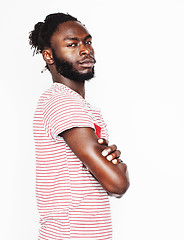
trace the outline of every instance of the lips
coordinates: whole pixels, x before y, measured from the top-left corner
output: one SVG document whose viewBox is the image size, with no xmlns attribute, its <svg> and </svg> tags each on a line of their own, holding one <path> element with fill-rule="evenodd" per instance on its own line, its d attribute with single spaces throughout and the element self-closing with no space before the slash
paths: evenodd
<svg viewBox="0 0 184 240">
<path fill-rule="evenodd" d="M 92 68 L 94 66 L 95 62 L 95 60 L 91 58 L 92 59 L 87 59 L 80 61 L 79 62 L 80 65 L 85 68 Z"/>
</svg>

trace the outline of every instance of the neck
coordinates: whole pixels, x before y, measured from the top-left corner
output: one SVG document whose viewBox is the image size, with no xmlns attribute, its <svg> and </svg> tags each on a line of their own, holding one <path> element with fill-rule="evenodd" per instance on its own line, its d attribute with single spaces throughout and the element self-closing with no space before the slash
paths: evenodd
<svg viewBox="0 0 184 240">
<path fill-rule="evenodd" d="M 51 71 L 53 82 L 57 82 L 63 84 L 68 87 L 70 88 L 79 94 L 84 98 L 85 98 L 85 82 L 80 82 L 74 81 L 64 77 L 55 71 L 53 72 Z"/>
</svg>

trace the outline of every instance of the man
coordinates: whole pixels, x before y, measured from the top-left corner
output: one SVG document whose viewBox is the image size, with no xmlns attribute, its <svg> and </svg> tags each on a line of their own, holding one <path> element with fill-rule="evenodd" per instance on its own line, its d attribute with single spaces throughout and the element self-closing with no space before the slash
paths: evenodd
<svg viewBox="0 0 184 240">
<path fill-rule="evenodd" d="M 34 132 L 36 151 L 36 171 L 37 175 L 36 190 L 38 207 L 41 218 L 41 226 L 39 234 L 39 239 L 54 239 L 91 240 L 89 239 L 99 240 L 112 239 L 112 231 L 110 209 L 108 195 L 120 197 L 125 193 L 129 186 L 126 164 L 119 160 L 120 152 L 115 145 L 107 146 L 107 141 L 108 135 L 105 123 L 100 113 L 85 101 L 85 81 L 94 77 L 94 66 L 95 62 L 94 51 L 92 45 L 92 37 L 84 26 L 75 18 L 67 14 L 58 13 L 47 16 L 44 22 L 40 22 L 36 24 L 34 29 L 30 34 L 30 43 L 37 53 L 42 53 L 44 59 L 46 63 L 46 68 L 50 71 L 53 81 L 51 88 L 44 92 L 40 98 L 34 117 Z"/>
</svg>

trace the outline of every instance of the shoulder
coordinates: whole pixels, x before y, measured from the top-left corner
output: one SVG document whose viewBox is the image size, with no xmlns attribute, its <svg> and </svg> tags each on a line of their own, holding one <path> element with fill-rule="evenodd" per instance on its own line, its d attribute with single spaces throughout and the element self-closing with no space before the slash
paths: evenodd
<svg viewBox="0 0 184 240">
<path fill-rule="evenodd" d="M 51 116 L 58 117 L 63 116 L 62 119 L 64 118 L 68 118 L 71 122 L 73 117 L 75 119 L 78 118 L 82 119 L 84 118 L 88 118 L 88 120 L 92 118 L 91 112 L 89 110 L 87 102 L 77 93 L 70 89 L 64 86 L 60 86 L 58 87 L 52 87 L 49 91 L 49 93 L 45 102 L 43 105 L 43 115 L 48 117 Z"/>
<path fill-rule="evenodd" d="M 59 86 L 55 84 L 53 84 L 53 86 L 48 90 L 44 93 L 45 99 L 44 109 L 59 107 L 65 108 L 66 107 L 74 107 L 72 108 L 79 107 L 85 107 L 85 101 L 82 100 L 82 97 L 78 96 L 78 94 L 76 93 L 74 93 L 74 91 L 61 84 Z"/>
</svg>

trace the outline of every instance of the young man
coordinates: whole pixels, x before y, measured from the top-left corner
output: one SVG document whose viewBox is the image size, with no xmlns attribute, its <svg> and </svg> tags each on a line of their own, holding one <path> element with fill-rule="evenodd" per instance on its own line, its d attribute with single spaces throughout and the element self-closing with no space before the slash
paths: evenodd
<svg viewBox="0 0 184 240">
<path fill-rule="evenodd" d="M 41 218 L 41 226 L 39 234 L 39 239 L 51 240 L 52 239 L 65 240 L 69 239 L 76 240 L 108 240 L 112 239 L 112 231 L 110 209 L 108 195 L 120 197 L 125 193 L 129 186 L 129 182 L 127 174 L 127 166 L 119 158 L 121 153 L 117 149 L 116 145 L 108 146 L 106 140 L 108 136 L 106 125 L 100 113 L 85 101 L 85 81 L 94 77 L 94 66 L 95 62 L 94 51 L 92 45 L 92 37 L 84 26 L 75 18 L 67 14 L 58 13 L 47 16 L 44 22 L 40 22 L 36 24 L 34 29 L 30 34 L 30 43 L 37 53 L 42 53 L 44 59 L 46 63 L 46 68 L 50 71 L 53 81 L 51 88 L 44 92 L 40 98 L 34 117 L 34 132 L 36 151 L 36 171 L 37 175 L 36 190 L 38 207 Z"/>
</svg>

